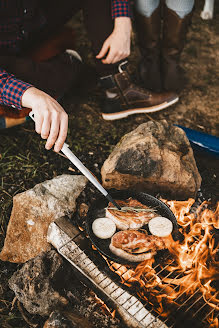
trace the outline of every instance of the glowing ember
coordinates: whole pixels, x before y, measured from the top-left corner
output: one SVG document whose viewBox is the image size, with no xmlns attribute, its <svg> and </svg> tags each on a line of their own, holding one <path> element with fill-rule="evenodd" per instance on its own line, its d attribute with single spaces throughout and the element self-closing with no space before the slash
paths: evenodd
<svg viewBox="0 0 219 328">
<path fill-rule="evenodd" d="M 97 249 L 92 243 L 92 248 L 93 250 L 97 250 Z"/>
<path fill-rule="evenodd" d="M 92 291 L 90 291 L 90 294 L 94 297 L 96 302 L 100 307 L 103 312 L 104 313 L 109 315 L 113 317 L 114 318 L 115 318 L 116 312 L 116 310 L 112 310 L 112 312 L 107 305 Z"/>
<path fill-rule="evenodd" d="M 171 209 L 175 215 L 180 226 L 179 230 L 184 237 L 183 241 L 175 241 L 170 237 L 166 238 L 165 241 L 169 252 L 168 256 L 163 259 L 158 260 L 152 259 L 141 263 L 135 268 L 133 268 L 112 262 L 109 263 L 110 268 L 121 277 L 122 282 L 130 287 L 134 285 L 137 290 L 138 295 L 148 303 L 153 304 L 153 308 L 165 319 L 173 310 L 175 313 L 181 309 L 185 313 L 192 309 L 191 316 L 202 315 L 204 321 L 209 323 L 209 327 L 214 328 L 218 327 L 218 320 L 214 314 L 219 308 L 219 304 L 218 293 L 216 289 L 216 284 L 219 280 L 219 259 L 218 248 L 214 236 L 219 228 L 219 203 L 215 212 L 207 208 L 208 203 L 204 202 L 194 214 L 190 210 L 195 201 L 192 198 L 187 201 L 171 201 L 163 200 Z"/>
</svg>

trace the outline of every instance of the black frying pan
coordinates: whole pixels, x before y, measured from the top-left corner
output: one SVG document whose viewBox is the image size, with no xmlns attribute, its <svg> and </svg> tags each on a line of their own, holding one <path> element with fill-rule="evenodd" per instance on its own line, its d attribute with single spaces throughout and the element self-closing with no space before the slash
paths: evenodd
<svg viewBox="0 0 219 328">
<path fill-rule="evenodd" d="M 105 217 L 105 208 L 107 207 L 108 203 L 105 197 L 100 196 L 91 206 L 87 214 L 86 221 L 86 226 L 87 232 L 92 242 L 99 251 L 105 256 L 110 259 L 118 263 L 125 264 L 135 264 L 132 262 L 130 262 L 117 256 L 110 251 L 109 246 L 112 239 L 101 239 L 95 236 L 92 229 L 92 225 L 94 220 L 99 217 Z M 178 230 L 178 225 L 175 217 L 173 213 L 166 204 L 154 197 L 148 194 L 141 192 L 121 191 L 111 192 L 112 197 L 116 200 L 124 200 L 130 197 L 137 200 L 143 204 L 156 209 L 158 214 L 159 215 L 167 218 L 172 221 L 173 225 L 173 230 L 172 235 L 175 241 L 180 238 L 180 234 Z"/>
</svg>

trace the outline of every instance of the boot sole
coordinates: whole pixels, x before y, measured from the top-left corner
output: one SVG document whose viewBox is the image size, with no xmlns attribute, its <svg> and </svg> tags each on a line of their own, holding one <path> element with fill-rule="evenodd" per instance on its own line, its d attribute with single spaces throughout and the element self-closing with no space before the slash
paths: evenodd
<svg viewBox="0 0 219 328">
<path fill-rule="evenodd" d="M 125 110 L 121 112 L 111 113 L 110 114 L 102 113 L 102 116 L 104 120 L 115 120 L 124 118 L 129 116 L 129 115 L 145 113 L 152 113 L 166 108 L 172 105 L 178 101 L 179 99 L 179 97 L 177 97 L 172 100 L 167 102 L 162 103 L 162 104 L 150 107 L 138 108 L 127 110 Z"/>
</svg>

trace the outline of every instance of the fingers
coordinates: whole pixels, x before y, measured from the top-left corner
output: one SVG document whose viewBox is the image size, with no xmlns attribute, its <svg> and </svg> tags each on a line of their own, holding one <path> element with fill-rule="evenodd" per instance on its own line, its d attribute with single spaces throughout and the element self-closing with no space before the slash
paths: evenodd
<svg viewBox="0 0 219 328">
<path fill-rule="evenodd" d="M 61 150 L 67 136 L 68 126 L 68 115 L 65 113 L 63 113 L 62 116 L 62 118 L 60 122 L 60 126 L 58 139 L 56 140 L 54 150 L 56 151 L 54 152 L 59 152 Z"/>
<path fill-rule="evenodd" d="M 34 113 L 36 130 L 41 136 L 42 138 L 47 140 L 45 147 L 48 151 L 55 145 L 54 151 L 58 152 L 60 151 L 64 143 L 67 136 L 68 122 L 68 116 L 64 110 L 55 100 L 51 98 L 52 99 L 47 99 L 47 101 L 39 107 L 37 106 L 33 109 Z"/>
<path fill-rule="evenodd" d="M 111 47 L 110 50 L 106 58 L 101 61 L 105 64 L 110 64 L 114 63 L 114 61 L 116 57 L 117 54 L 116 53 Z"/>
<path fill-rule="evenodd" d="M 106 40 L 103 45 L 99 53 L 96 57 L 98 59 L 100 59 L 104 57 L 107 53 L 109 49 L 109 42 Z"/>
<path fill-rule="evenodd" d="M 46 143 L 45 148 L 48 150 L 52 148 L 56 141 L 59 133 L 60 123 L 60 114 L 57 112 L 53 112 L 52 114 L 51 125 L 48 138 Z"/>
<path fill-rule="evenodd" d="M 41 135 L 42 139 L 47 139 L 49 135 L 50 131 L 51 123 L 51 116 L 50 112 L 46 112 L 44 115 L 42 127 L 41 131 Z"/>
<path fill-rule="evenodd" d="M 33 113 L 34 113 L 35 127 L 37 133 L 40 134 L 43 139 L 47 139 L 46 145 L 46 149 L 51 149 L 56 142 L 55 151 L 60 151 L 62 147 L 67 135 L 68 121 L 68 116 L 60 104 L 53 98 L 44 92 L 34 87 L 31 87 L 25 91 L 22 97 L 22 105 L 32 109 Z"/>
<path fill-rule="evenodd" d="M 110 48 L 110 50 L 106 58 L 101 61 L 105 64 L 113 64 L 118 62 L 128 57 L 130 53 L 127 51 L 119 51 L 112 48 Z"/>
<path fill-rule="evenodd" d="M 114 30 L 111 35 L 107 38 L 102 47 L 99 53 L 96 57 L 97 59 L 101 59 L 102 63 L 107 64 L 114 64 L 126 58 L 130 55 L 130 33 L 123 32 L 123 30 L 118 32 L 118 30 Z"/>
<path fill-rule="evenodd" d="M 34 114 L 35 120 L 35 129 L 38 134 L 41 134 L 42 127 L 43 121 L 43 116 L 39 114 Z"/>
</svg>

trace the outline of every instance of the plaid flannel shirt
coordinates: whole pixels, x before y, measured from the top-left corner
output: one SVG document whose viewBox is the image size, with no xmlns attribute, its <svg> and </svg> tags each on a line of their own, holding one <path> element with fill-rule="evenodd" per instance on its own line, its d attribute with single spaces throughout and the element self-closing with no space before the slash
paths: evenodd
<svg viewBox="0 0 219 328">
<path fill-rule="evenodd" d="M 10 49 L 12 53 L 19 53 L 19 47 L 23 40 L 27 36 L 23 25 L 23 21 L 28 20 L 26 15 L 30 15 L 29 21 L 33 24 L 28 28 L 32 31 L 36 30 L 45 24 L 44 17 L 39 15 L 35 20 L 33 20 L 34 14 L 37 7 L 37 0 L 30 1 L 28 0 L 23 0 L 22 5 L 17 3 L 13 0 L 0 0 L 0 32 L 4 33 L 5 31 L 7 37 L 0 39 L 0 49 Z M 18 79 L 12 74 L 7 73 L 5 70 L 0 68 L 0 104 L 2 104 L 20 109 L 22 109 L 21 100 L 23 93 L 32 85 Z M 130 4 L 130 0 L 112 0 L 112 17 L 113 19 L 124 16 L 129 18 L 131 15 Z M 5 8 L 9 8 L 13 11 L 11 16 L 4 15 Z M 22 26 L 19 30 L 15 26 Z M 25 3 L 28 8 L 28 11 L 25 7 Z"/>
<path fill-rule="evenodd" d="M 131 11 L 130 0 L 112 0 L 112 16 L 113 18 L 125 16 L 123 17 L 131 17 Z"/>
</svg>

